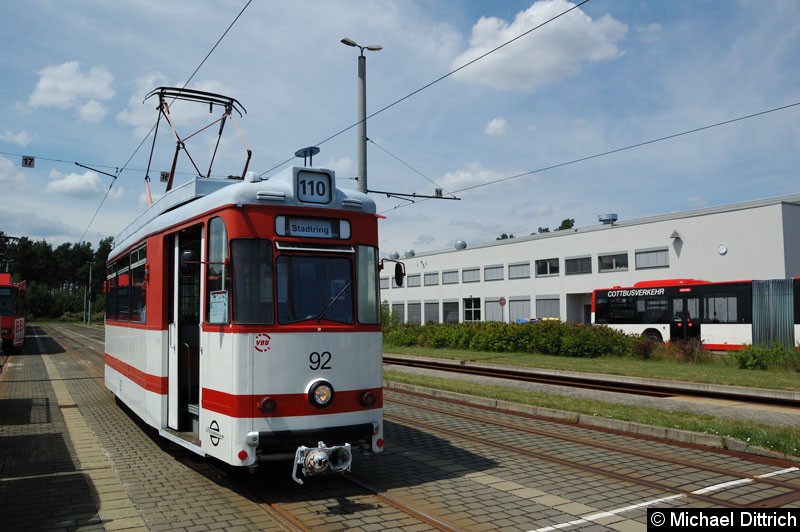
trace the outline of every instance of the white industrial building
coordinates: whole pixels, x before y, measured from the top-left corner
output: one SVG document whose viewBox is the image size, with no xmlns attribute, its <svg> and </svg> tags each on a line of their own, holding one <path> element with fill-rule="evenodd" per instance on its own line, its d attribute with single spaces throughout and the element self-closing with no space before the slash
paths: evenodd
<svg viewBox="0 0 800 532">
<path fill-rule="evenodd" d="M 595 226 L 550 232 L 480 244 L 469 243 L 465 248 L 406 254 L 399 258 L 405 265 L 407 275 L 402 287 L 396 285 L 387 266 L 381 273 L 381 301 L 390 307 L 395 318 L 414 323 L 439 322 L 491 321 L 513 322 L 518 319 L 554 317 L 569 322 L 590 322 L 592 290 L 599 288 L 630 286 L 639 281 L 682 278 L 715 281 L 746 279 L 787 279 L 800 275 L 800 194 L 631 220 L 615 220 L 613 215 L 600 216 L 604 222 Z"/>
</svg>

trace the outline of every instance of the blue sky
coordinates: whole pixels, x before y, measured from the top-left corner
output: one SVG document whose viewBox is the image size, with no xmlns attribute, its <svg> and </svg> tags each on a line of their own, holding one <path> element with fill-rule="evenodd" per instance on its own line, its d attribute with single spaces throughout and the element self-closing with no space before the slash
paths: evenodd
<svg viewBox="0 0 800 532">
<path fill-rule="evenodd" d="M 455 241 L 486 242 L 505 232 L 521 236 L 574 217 L 577 227 L 596 225 L 598 213 L 619 213 L 620 220 L 797 193 L 800 164 L 800 106 L 590 160 L 491 184 L 504 178 L 771 109 L 800 102 L 800 2 L 593 0 L 368 120 L 369 189 L 432 195 L 435 185 L 456 193 L 461 201 L 406 201 L 374 195 L 381 214 L 381 253 L 449 249 Z M 182 86 L 247 2 L 243 0 L 194 1 L 14 0 L 0 4 L 0 191 L 0 231 L 59 244 L 114 236 L 145 208 L 143 179 L 152 140 L 144 136 L 156 120 L 155 101 L 142 99 L 157 86 Z M 226 94 L 239 100 L 249 112 L 237 121 L 254 155 L 249 169 L 268 177 L 299 148 L 314 145 L 356 122 L 356 50 L 339 44 L 342 37 L 384 48 L 368 54 L 368 114 L 387 106 L 574 4 L 563 1 L 378 0 L 371 2 L 254 0 L 190 82 L 188 87 Z M 355 189 L 356 131 L 352 129 L 322 144 L 314 164 L 336 169 L 340 185 Z M 234 133 L 225 137 L 213 172 L 238 173 L 243 165 L 243 147 Z M 209 115 L 175 105 L 173 110 L 183 134 L 209 121 Z M 167 170 L 175 144 L 162 127 L 153 168 Z M 36 156 L 34 169 L 21 168 L 20 154 Z M 116 181 L 75 163 L 111 173 L 124 167 Z M 195 153 L 205 156 L 200 135 Z"/>
</svg>

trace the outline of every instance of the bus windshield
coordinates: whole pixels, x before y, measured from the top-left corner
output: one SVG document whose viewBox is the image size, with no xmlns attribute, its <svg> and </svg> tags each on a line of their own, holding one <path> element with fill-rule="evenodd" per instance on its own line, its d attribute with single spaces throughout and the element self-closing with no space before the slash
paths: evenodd
<svg viewBox="0 0 800 532">
<path fill-rule="evenodd" d="M 285 324 L 308 320 L 325 320 L 349 324 L 354 323 L 353 277 L 351 258 L 347 257 L 292 255 L 282 255 L 277 258 L 276 270 L 278 317 L 279 323 Z"/>
</svg>

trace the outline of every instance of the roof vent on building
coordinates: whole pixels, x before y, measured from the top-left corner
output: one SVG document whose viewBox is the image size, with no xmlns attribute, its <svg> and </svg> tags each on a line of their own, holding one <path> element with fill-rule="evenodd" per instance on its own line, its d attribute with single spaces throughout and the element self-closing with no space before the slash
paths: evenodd
<svg viewBox="0 0 800 532">
<path fill-rule="evenodd" d="M 400 255 L 399 252 L 395 251 L 393 252 L 391 252 L 389 256 L 391 258 L 389 259 L 395 260 L 399 259 Z"/>
<path fill-rule="evenodd" d="M 406 258 L 413 258 L 415 255 L 415 251 L 412 249 L 408 249 L 410 250 L 406 250 L 404 254 Z"/>
<path fill-rule="evenodd" d="M 613 225 L 618 219 L 618 215 L 615 213 L 609 213 L 607 214 L 602 214 L 598 216 L 598 221 L 605 225 Z"/>
<path fill-rule="evenodd" d="M 455 243 L 455 249 L 458 250 L 462 250 L 466 249 L 467 245 L 466 241 L 460 240 Z"/>
</svg>

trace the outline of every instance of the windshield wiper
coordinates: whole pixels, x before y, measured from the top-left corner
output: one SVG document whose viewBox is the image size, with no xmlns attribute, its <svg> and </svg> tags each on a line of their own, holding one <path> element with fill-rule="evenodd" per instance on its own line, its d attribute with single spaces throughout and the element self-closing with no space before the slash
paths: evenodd
<svg viewBox="0 0 800 532">
<path fill-rule="evenodd" d="M 352 284 L 352 280 L 349 280 L 343 287 L 330 301 L 326 306 L 315 319 L 319 323 L 325 314 L 341 296 Z"/>
</svg>

